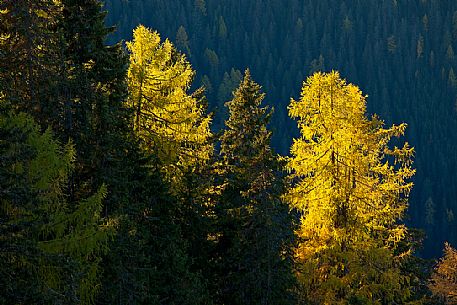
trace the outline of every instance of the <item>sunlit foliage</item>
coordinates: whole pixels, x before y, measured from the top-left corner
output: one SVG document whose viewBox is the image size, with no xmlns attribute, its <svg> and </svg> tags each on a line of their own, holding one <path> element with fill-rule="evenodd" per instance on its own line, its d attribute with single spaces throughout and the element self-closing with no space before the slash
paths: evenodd
<svg viewBox="0 0 457 305">
<path fill-rule="evenodd" d="M 168 180 L 178 182 L 183 172 L 196 165 L 207 161 L 211 154 L 212 150 L 208 140 L 211 135 L 209 128 L 210 118 L 204 114 L 205 108 L 200 96 L 200 90 L 192 94 L 188 93 L 195 72 L 193 70 L 183 54 L 179 53 L 167 39 L 162 43 L 159 34 L 143 26 L 139 26 L 133 32 L 133 41 L 127 43 L 127 47 L 130 53 L 130 65 L 128 73 L 128 80 L 130 96 L 127 103 L 135 111 L 134 128 L 140 138 L 145 149 L 156 154 L 161 162 Z"/>
<path fill-rule="evenodd" d="M 294 140 L 287 166 L 294 185 L 285 196 L 291 207 L 301 212 L 301 224 L 296 233 L 299 239 L 295 254 L 299 272 L 302 302 L 326 304 L 344 304 L 357 301 L 366 304 L 379 304 L 405 301 L 409 295 L 407 276 L 402 275 L 398 267 L 400 257 L 409 253 L 395 253 L 396 245 L 405 238 L 406 228 L 397 222 L 402 218 L 407 207 L 407 200 L 412 184 L 409 180 L 415 172 L 411 167 L 411 158 L 414 151 L 406 143 L 401 148 L 388 146 L 391 138 L 403 135 L 407 124 L 384 128 L 383 123 L 377 116 L 367 119 L 365 97 L 356 86 L 346 83 L 336 71 L 327 74 L 317 73 L 307 79 L 303 86 L 300 101 L 292 100 L 289 109 L 290 117 L 297 119 L 301 137 Z"/>
<path fill-rule="evenodd" d="M 436 295 L 445 300 L 446 304 L 457 304 L 457 251 L 446 242 L 444 252 L 444 256 L 440 260 L 435 269 L 432 275 L 429 287 L 435 296 Z"/>
</svg>

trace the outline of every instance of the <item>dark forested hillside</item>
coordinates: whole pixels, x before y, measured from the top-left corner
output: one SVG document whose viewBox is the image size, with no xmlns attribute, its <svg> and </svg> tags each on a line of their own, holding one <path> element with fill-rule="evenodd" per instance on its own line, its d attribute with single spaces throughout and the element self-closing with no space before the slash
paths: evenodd
<svg viewBox="0 0 457 305">
<path fill-rule="evenodd" d="M 211 110 L 216 110 L 213 129 L 221 128 L 226 115 L 223 104 L 231 98 L 231 93 L 241 80 L 243 70 L 249 66 L 254 77 L 266 89 L 266 102 L 275 108 L 272 124 L 273 144 L 279 152 L 288 153 L 292 136 L 297 136 L 297 130 L 286 115 L 290 97 L 298 97 L 302 80 L 315 71 L 339 70 L 342 76 L 359 85 L 364 93 L 369 95 L 368 112 L 379 114 L 388 124 L 406 122 L 408 126 L 406 137 L 416 149 L 415 164 L 417 171 L 414 180 L 415 185 L 410 202 L 409 224 L 425 229 L 427 235 L 425 255 L 438 255 L 445 239 L 457 243 L 457 177 L 457 53 L 457 2 L 453 0 L 348 0 L 344 1 L 320 0 L 245 0 L 241 1 L 189 0 L 107 0 L 105 4 L 108 11 L 108 24 L 117 26 L 117 32 L 111 36 L 112 41 L 131 38 L 132 29 L 139 23 L 155 29 L 174 42 L 180 50 L 186 53 L 197 73 L 195 84 L 205 85 Z"/>
<path fill-rule="evenodd" d="M 455 304 L 457 295 L 456 208 L 457 81 L 454 50 L 457 46 L 457 5 L 450 1 L 320 1 L 112 0 L 0 0 L 0 304 L 158 305 L 401 304 L 434 305 Z M 428 235 L 424 251 L 418 251 L 423 244 L 423 229 Z M 423 258 L 437 256 L 445 244 L 441 260 Z"/>
</svg>

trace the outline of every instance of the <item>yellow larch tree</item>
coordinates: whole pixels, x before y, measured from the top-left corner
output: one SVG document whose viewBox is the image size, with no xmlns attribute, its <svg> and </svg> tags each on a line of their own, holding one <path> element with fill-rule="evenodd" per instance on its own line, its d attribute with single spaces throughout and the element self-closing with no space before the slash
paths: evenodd
<svg viewBox="0 0 457 305">
<path fill-rule="evenodd" d="M 406 227 L 399 223 L 407 208 L 407 199 L 413 183 L 408 180 L 416 173 L 411 167 L 414 150 L 406 143 L 401 147 L 389 148 L 390 139 L 404 135 L 406 124 L 395 125 L 389 128 L 383 128 L 384 123 L 377 116 L 367 119 L 365 97 L 357 86 L 345 82 L 337 72 L 325 73 L 318 72 L 304 81 L 300 101 L 292 100 L 289 109 L 290 116 L 298 121 L 301 137 L 294 140 L 287 166 L 293 186 L 285 196 L 291 207 L 301 212 L 300 225 L 296 232 L 298 244 L 295 250 L 297 273 L 300 283 L 300 302 L 304 304 L 390 304 L 407 301 L 411 293 L 408 285 L 409 277 L 400 271 L 401 258 L 409 255 L 410 250 L 400 251 L 398 245 L 403 242 L 407 233 Z"/>
<path fill-rule="evenodd" d="M 128 101 L 129 105 L 134 111 L 134 128 L 142 143 L 144 149 L 155 154 L 158 158 L 167 179 L 174 184 L 180 181 L 183 173 L 208 160 L 213 150 L 209 140 L 211 136 L 210 127 L 210 117 L 205 114 L 206 107 L 202 95 L 202 88 L 190 95 L 189 90 L 195 73 L 184 55 L 178 52 L 170 41 L 166 40 L 162 42 L 158 33 L 140 25 L 134 30 L 133 41 L 127 43 L 127 47 L 130 53 L 130 63 L 128 74 L 129 97 Z"/>
<path fill-rule="evenodd" d="M 444 251 L 444 256 L 440 260 L 435 268 L 430 281 L 429 287 L 433 294 L 444 300 L 446 304 L 457 304 L 457 250 L 453 248 L 450 244 L 446 243 Z"/>
</svg>

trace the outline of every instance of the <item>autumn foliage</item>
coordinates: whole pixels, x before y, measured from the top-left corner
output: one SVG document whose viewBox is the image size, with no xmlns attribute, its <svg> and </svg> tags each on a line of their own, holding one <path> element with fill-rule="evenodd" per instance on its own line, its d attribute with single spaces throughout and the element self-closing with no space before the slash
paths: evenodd
<svg viewBox="0 0 457 305">
<path fill-rule="evenodd" d="M 403 216 L 407 207 L 407 200 L 412 184 L 409 180 L 415 172 L 411 167 L 414 150 L 405 143 L 401 148 L 389 146 L 390 139 L 404 135 L 406 124 L 384 128 L 383 123 L 377 116 L 367 119 L 365 98 L 359 88 L 341 79 L 338 72 L 314 74 L 304 83 L 300 100 L 292 100 L 289 109 L 291 117 L 297 119 L 301 137 L 294 140 L 287 166 L 293 185 L 285 196 L 291 206 L 301 212 L 300 226 L 296 233 L 299 240 L 295 253 L 301 283 L 300 296 L 303 303 L 322 304 L 344 304 L 357 301 L 366 304 L 378 304 L 378 299 L 388 303 L 405 301 L 409 296 L 408 277 L 401 273 L 399 267 L 400 257 L 409 253 L 396 254 L 395 249 L 406 233 L 406 227 L 398 222 Z"/>
<path fill-rule="evenodd" d="M 457 304 L 457 250 L 453 248 L 450 244 L 446 243 L 444 251 L 444 256 L 440 260 L 435 269 L 430 281 L 429 287 L 435 296 L 436 295 L 445 300 L 446 304 Z"/>
</svg>

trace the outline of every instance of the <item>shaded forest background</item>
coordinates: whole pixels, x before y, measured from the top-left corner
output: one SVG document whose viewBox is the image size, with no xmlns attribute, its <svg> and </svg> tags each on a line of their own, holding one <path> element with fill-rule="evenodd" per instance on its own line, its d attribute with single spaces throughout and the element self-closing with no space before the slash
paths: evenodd
<svg viewBox="0 0 457 305">
<path fill-rule="evenodd" d="M 415 165 L 417 169 L 410 204 L 408 224 L 425 230 L 427 235 L 423 256 L 439 256 L 445 239 L 457 244 L 457 180 L 455 175 L 457 167 L 457 69 L 457 2 L 450 0 L 381 0 L 313 1 L 248 0 L 240 1 L 195 0 L 106 0 L 105 7 L 108 11 L 107 24 L 117 26 L 117 31 L 109 37 L 112 42 L 131 39 L 132 29 L 140 23 L 158 30 L 163 36 L 171 39 L 181 51 L 186 53 L 197 73 L 195 85 L 205 85 L 210 110 L 215 112 L 213 129 L 220 130 L 227 115 L 223 105 L 242 79 L 242 71 L 248 66 L 267 94 L 266 103 L 275 107 L 272 123 L 274 148 L 280 153 L 287 154 L 293 136 L 299 135 L 296 128 L 287 115 L 288 98 L 299 96 L 302 79 L 316 71 L 340 70 L 342 76 L 359 85 L 363 92 L 369 96 L 368 112 L 379 114 L 388 124 L 404 122 L 408 124 L 406 138 L 416 149 Z"/>
<path fill-rule="evenodd" d="M 457 78 L 453 69 L 457 16 L 450 4 L 419 2 L 346 3 L 333 7 L 331 2 L 206 2 L 202 0 L 183 2 L 72 0 L 0 0 L 0 305 L 7 304 L 203 304 L 455 304 L 457 295 L 454 205 L 455 189 L 455 109 Z M 449 241 L 440 261 L 416 256 L 424 235 L 413 227 L 424 228 L 429 237 L 422 255 L 438 257 L 444 239 Z M 411 202 L 412 176 L 417 177 Z M 113 11 L 108 22 L 106 9 Z M 115 23 L 120 30 L 112 35 Z M 410 202 L 409 216 L 403 223 Z M 350 81 L 362 84 L 361 90 Z M 416 165 L 411 161 L 417 151 Z"/>
</svg>

